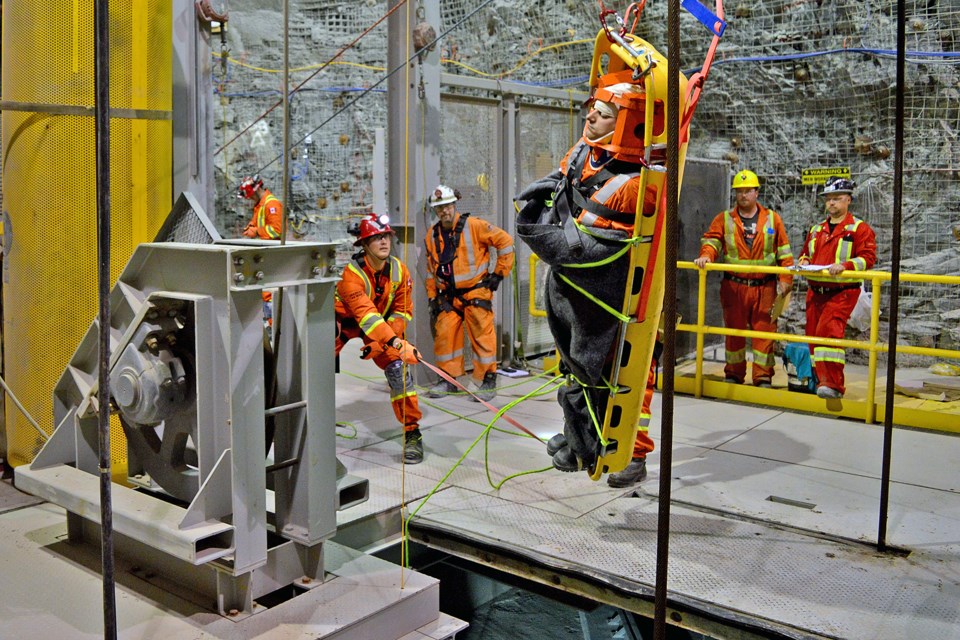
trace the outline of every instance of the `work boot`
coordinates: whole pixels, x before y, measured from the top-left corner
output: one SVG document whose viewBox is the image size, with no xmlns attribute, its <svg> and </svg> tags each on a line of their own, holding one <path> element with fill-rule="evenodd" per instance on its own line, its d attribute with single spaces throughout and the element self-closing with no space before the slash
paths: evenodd
<svg viewBox="0 0 960 640">
<path fill-rule="evenodd" d="M 763 379 L 756 381 L 755 385 L 759 388 L 768 388 L 766 389 L 772 388 L 772 384 L 771 384 L 770 380 L 764 379 Z"/>
<path fill-rule="evenodd" d="M 471 397 L 472 402 L 482 400 L 488 402 L 496 396 L 497 384 L 496 385 L 497 377 L 496 372 L 490 372 L 485 374 L 482 382 L 474 393 L 475 397 Z"/>
<path fill-rule="evenodd" d="M 563 446 L 560 450 L 555 453 L 552 459 L 553 466 L 558 470 L 564 472 L 574 472 L 583 470 L 585 468 L 580 458 L 572 450 L 569 446 Z"/>
<path fill-rule="evenodd" d="M 619 472 L 613 473 L 608 476 L 607 484 L 611 487 L 618 488 L 622 488 L 630 486 L 643 480 L 647 475 L 645 457 L 643 458 L 633 458 L 626 468 Z"/>
<path fill-rule="evenodd" d="M 436 384 L 428 389 L 427 396 L 431 398 L 439 398 L 457 392 L 457 388 L 451 383 L 441 378 Z"/>
<path fill-rule="evenodd" d="M 567 441 L 565 435 L 562 433 L 558 433 L 549 439 L 546 444 L 546 450 L 549 456 L 553 457 L 558 451 L 567 445 Z"/>
<path fill-rule="evenodd" d="M 422 462 L 424 457 L 424 452 L 422 439 L 422 435 L 418 427 L 410 431 L 406 431 L 404 434 L 403 459 L 406 464 L 418 464 Z"/>
<path fill-rule="evenodd" d="M 724 382 L 730 384 L 741 384 L 741 381 L 731 376 L 728 376 L 724 378 Z"/>
<path fill-rule="evenodd" d="M 830 387 L 823 385 L 817 387 L 816 394 L 819 397 L 825 399 L 841 399 L 844 395 L 837 390 Z"/>
</svg>

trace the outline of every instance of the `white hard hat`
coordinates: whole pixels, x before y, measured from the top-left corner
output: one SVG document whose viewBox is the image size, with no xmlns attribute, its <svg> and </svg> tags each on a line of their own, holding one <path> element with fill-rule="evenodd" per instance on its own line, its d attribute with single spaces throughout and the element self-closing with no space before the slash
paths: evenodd
<svg viewBox="0 0 960 640">
<path fill-rule="evenodd" d="M 440 184 L 437 187 L 429 197 L 429 203 L 431 207 L 436 207 L 455 202 L 459 199 L 459 195 L 454 190 L 447 186 Z"/>
</svg>

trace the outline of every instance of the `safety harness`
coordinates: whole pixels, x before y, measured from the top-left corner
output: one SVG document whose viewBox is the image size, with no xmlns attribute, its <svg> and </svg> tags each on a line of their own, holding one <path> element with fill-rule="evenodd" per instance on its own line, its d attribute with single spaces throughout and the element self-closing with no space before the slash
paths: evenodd
<svg viewBox="0 0 960 640">
<path fill-rule="evenodd" d="M 444 243 L 444 250 L 440 252 L 441 240 L 441 223 L 435 224 L 433 230 L 433 240 L 437 253 L 438 266 L 435 274 L 439 281 L 446 285 L 438 291 L 438 297 L 442 296 L 453 310 L 462 318 L 464 314 L 462 310 L 458 310 L 453 305 L 453 299 L 459 300 L 464 307 L 473 306 L 487 310 L 491 312 L 493 308 L 491 300 L 464 299 L 465 294 L 486 285 L 480 283 L 468 288 L 456 288 L 455 277 L 453 267 L 463 230 L 471 213 L 460 213 L 460 217 L 451 232 L 449 243 Z"/>
<path fill-rule="evenodd" d="M 554 194 L 553 205 L 568 244 L 573 251 L 579 251 L 583 244 L 581 234 L 584 226 L 603 226 L 596 223 L 604 219 L 631 225 L 635 217 L 634 213 L 624 213 L 608 207 L 604 204 L 623 184 L 640 175 L 641 165 L 622 161 L 611 158 L 604 161 L 599 171 L 585 180 L 580 180 L 584 166 L 590 158 L 591 147 L 581 140 L 571 153 L 566 174 L 560 181 Z M 584 265 L 563 265 L 580 267 Z"/>
</svg>

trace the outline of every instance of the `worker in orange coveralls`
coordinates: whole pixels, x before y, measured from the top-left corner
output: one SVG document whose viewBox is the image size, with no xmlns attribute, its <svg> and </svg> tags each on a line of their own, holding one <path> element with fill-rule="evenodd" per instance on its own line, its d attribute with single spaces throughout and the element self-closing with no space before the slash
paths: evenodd
<svg viewBox="0 0 960 640">
<path fill-rule="evenodd" d="M 474 353 L 473 374 L 477 397 L 486 402 L 496 396 L 497 347 L 492 299 L 502 280 L 509 275 L 514 263 L 513 239 L 503 230 L 483 220 L 458 211 L 456 205 L 461 196 L 449 187 L 440 184 L 428 199 L 439 221 L 428 229 L 425 240 L 428 265 L 425 283 L 432 314 L 435 319 L 435 336 L 434 349 L 437 366 L 453 378 L 464 374 L 463 337 L 464 324 Z M 449 381 L 441 379 L 427 392 L 431 398 L 442 397 L 457 390 Z M 491 248 L 496 250 L 497 258 L 492 270 L 489 265 Z"/>
<path fill-rule="evenodd" d="M 238 190 L 238 197 L 248 200 L 256 200 L 253 211 L 253 216 L 244 229 L 242 235 L 247 238 L 256 238 L 272 240 L 276 240 L 280 238 L 282 228 L 283 206 L 279 199 L 274 196 L 270 190 L 266 189 L 259 175 L 244 178 Z"/>
<path fill-rule="evenodd" d="M 247 238 L 256 238 L 270 240 L 279 240 L 282 232 L 283 206 L 279 199 L 274 196 L 271 191 L 265 188 L 263 181 L 259 175 L 245 177 L 238 188 L 237 197 L 247 200 L 256 200 L 253 211 L 253 216 L 244 229 L 242 235 Z M 269 326 L 272 326 L 272 292 L 263 289 L 262 296 L 264 304 L 264 318 Z"/>
<path fill-rule="evenodd" d="M 732 187 L 735 193 L 736 206 L 717 215 L 701 239 L 701 252 L 694 262 L 700 269 L 709 263 L 722 260 L 728 264 L 791 267 L 795 263 L 781 216 L 758 203 L 759 180 L 755 173 L 743 169 L 734 176 Z M 778 327 L 771 314 L 776 297 L 786 295 L 792 288 L 792 276 L 757 273 L 742 273 L 725 271 L 721 282 L 720 297 L 725 327 L 733 329 L 775 332 Z M 769 388 L 774 373 L 775 357 L 773 353 L 774 341 L 761 338 L 752 338 L 753 363 L 752 368 L 752 382 L 759 387 Z M 739 336 L 725 336 L 725 382 L 739 384 L 744 382 L 747 368 L 746 338 Z"/>
<path fill-rule="evenodd" d="M 360 337 L 364 343 L 362 358 L 373 360 L 385 373 L 395 414 L 404 429 L 404 461 L 410 465 L 422 462 L 424 455 L 419 422 L 422 416 L 414 386 L 406 366 L 419 363 L 418 351 L 404 339 L 407 322 L 411 321 L 413 308 L 412 281 L 409 270 L 397 257 L 391 255 L 393 233 L 387 217 L 371 213 L 362 220 L 356 230 L 358 237 L 354 244 L 363 248 L 347 266 L 337 287 L 335 309 L 337 323 L 336 354 L 352 338 Z"/>
<path fill-rule="evenodd" d="M 843 339 L 846 325 L 860 295 L 861 282 L 837 277 L 842 271 L 863 271 L 871 269 L 876 261 L 876 240 L 874 230 L 864 221 L 855 217 L 848 211 L 855 185 L 854 181 L 835 176 L 827 179 L 821 195 L 825 196 L 827 219 L 814 225 L 808 234 L 799 261 L 800 265 L 825 265 L 826 274 L 811 271 L 807 276 L 809 287 L 806 300 L 806 336 Z M 840 399 L 845 392 L 844 379 L 845 352 L 842 348 L 818 345 L 809 345 L 818 381 L 817 396 L 827 399 Z"/>
</svg>

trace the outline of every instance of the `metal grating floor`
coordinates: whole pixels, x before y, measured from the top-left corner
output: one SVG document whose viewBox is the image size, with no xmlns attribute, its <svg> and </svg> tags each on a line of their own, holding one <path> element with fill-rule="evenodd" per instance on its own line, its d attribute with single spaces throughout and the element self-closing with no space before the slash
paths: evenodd
<svg viewBox="0 0 960 640">
<path fill-rule="evenodd" d="M 759 407 L 677 397 L 675 419 L 669 579 L 671 602 L 762 638 L 762 629 L 781 637 L 870 639 L 903 638 L 960 639 L 960 437 L 903 429 L 895 430 L 887 543 L 909 555 L 880 554 L 870 544 L 877 537 L 882 429 L 878 426 Z M 581 474 L 541 473 L 522 476 L 496 490 L 487 482 L 482 441 L 444 483 L 439 483 L 482 430 L 493 414 L 465 398 L 421 399 L 426 462 L 401 469 L 399 437 L 378 371 L 343 353 L 340 361 L 351 374 L 338 376 L 338 419 L 352 419 L 361 436 L 353 444 L 343 441 L 340 456 L 352 473 L 370 478 L 372 502 L 342 515 L 346 520 L 364 518 L 363 510 L 389 510 L 389 499 L 415 507 L 432 488 L 437 489 L 411 523 L 413 533 L 440 548 L 461 544 L 508 555 L 535 575 L 546 567 L 650 599 L 654 585 L 659 472 L 657 451 L 650 458 L 650 475 L 636 492 L 612 489 Z M 490 474 L 494 479 L 550 465 L 541 445 L 530 439 L 494 432 L 489 441 Z M 539 435 L 552 436 L 560 422 L 560 412 L 551 395 L 519 405 L 510 415 Z M 499 407 L 534 386 L 522 380 L 519 386 L 503 389 L 493 403 Z M 655 397 L 652 435 L 659 445 L 659 394 Z M 351 414 L 351 393 L 365 400 L 362 416 Z M 501 377 L 501 386 L 516 383 Z"/>
</svg>

